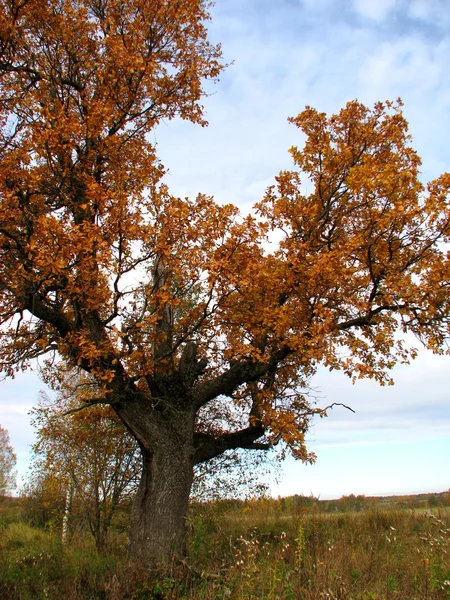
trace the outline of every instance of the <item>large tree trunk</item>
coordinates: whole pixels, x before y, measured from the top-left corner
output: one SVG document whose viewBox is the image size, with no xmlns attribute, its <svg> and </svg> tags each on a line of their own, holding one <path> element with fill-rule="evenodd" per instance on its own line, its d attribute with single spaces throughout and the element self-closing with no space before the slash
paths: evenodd
<svg viewBox="0 0 450 600">
<path fill-rule="evenodd" d="M 154 562 L 168 564 L 174 556 L 182 558 L 186 552 L 185 524 L 189 497 L 193 476 L 193 453 L 192 440 L 181 440 L 177 435 L 175 440 L 168 436 L 164 436 L 151 452 L 142 448 L 143 462 L 142 476 L 133 506 L 130 530 L 130 555 L 146 562 Z M 184 431 L 175 432 L 182 436 Z"/>
</svg>

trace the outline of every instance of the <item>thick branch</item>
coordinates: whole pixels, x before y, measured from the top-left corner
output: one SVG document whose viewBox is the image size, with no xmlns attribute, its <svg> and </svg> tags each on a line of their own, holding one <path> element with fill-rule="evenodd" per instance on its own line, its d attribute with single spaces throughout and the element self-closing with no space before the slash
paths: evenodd
<svg viewBox="0 0 450 600">
<path fill-rule="evenodd" d="M 401 305 L 384 305 L 380 306 L 375 309 L 371 310 L 365 315 L 336 324 L 335 329 L 342 331 L 347 330 L 354 327 L 364 327 L 368 326 L 373 325 L 373 317 L 383 312 L 396 312 L 407 307 L 407 304 Z"/>
<path fill-rule="evenodd" d="M 281 361 L 285 359 L 292 351 L 287 345 L 282 348 L 273 354 L 271 358 L 266 362 L 239 361 L 231 365 L 228 370 L 211 380 L 202 383 L 193 390 L 193 399 L 195 408 L 199 409 L 208 402 L 221 395 L 230 396 L 241 384 L 257 381 L 269 372 L 275 369 Z"/>
<path fill-rule="evenodd" d="M 179 372 L 186 386 L 191 386 L 198 376 L 207 366 L 207 360 L 204 358 L 200 360 L 197 359 L 197 344 L 191 341 L 186 344 L 183 350 L 179 363 Z"/>
<path fill-rule="evenodd" d="M 49 307 L 43 300 L 39 294 L 35 293 L 30 293 L 23 296 L 21 300 L 25 309 L 37 318 L 55 327 L 61 336 L 64 337 L 73 329 L 73 325 L 69 319 L 60 311 L 54 308 Z"/>
<path fill-rule="evenodd" d="M 259 442 L 256 441 L 263 436 L 265 431 L 262 423 L 254 425 L 233 433 L 225 434 L 217 438 L 208 434 L 202 433 L 198 433 L 194 434 L 194 444 L 195 448 L 194 455 L 194 464 L 204 462 L 222 454 L 227 450 L 231 450 L 240 448 L 249 449 L 267 450 L 273 446 L 269 443 Z"/>
</svg>

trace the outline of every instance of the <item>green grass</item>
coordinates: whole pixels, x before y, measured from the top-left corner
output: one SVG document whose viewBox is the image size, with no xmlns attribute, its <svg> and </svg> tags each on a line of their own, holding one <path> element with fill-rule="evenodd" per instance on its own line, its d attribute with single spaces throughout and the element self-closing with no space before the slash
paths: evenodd
<svg viewBox="0 0 450 600">
<path fill-rule="evenodd" d="M 191 599 L 196 600 L 257 600 L 297 599 L 307 600 L 450 600 L 450 509 L 442 508 L 425 511 L 405 509 L 389 510 L 377 509 L 341 514 L 322 514 L 311 512 L 292 514 L 275 510 L 273 504 L 250 502 L 245 505 L 220 503 L 193 507 L 189 520 L 190 555 L 185 563 L 175 561 L 170 572 L 149 571 L 126 560 L 126 537 L 118 531 L 105 554 L 97 553 L 89 536 L 78 535 L 64 548 L 56 532 L 30 527 L 20 520 L 20 512 L 15 513 L 16 520 L 0 511 L 0 599 L 5 600 L 129 600 Z"/>
</svg>

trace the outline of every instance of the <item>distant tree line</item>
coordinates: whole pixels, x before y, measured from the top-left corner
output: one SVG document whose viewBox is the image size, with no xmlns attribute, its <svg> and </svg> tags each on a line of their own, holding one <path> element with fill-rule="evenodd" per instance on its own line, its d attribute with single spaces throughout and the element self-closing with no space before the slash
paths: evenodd
<svg viewBox="0 0 450 600">
<path fill-rule="evenodd" d="M 338 499 L 322 500 L 312 495 L 307 496 L 295 494 L 291 496 L 274 498 L 266 496 L 248 499 L 226 499 L 220 501 L 225 510 L 233 510 L 245 512 L 256 512 L 273 516 L 312 514 L 319 513 L 337 513 L 360 512 L 374 510 L 421 509 L 450 507 L 450 490 L 437 493 L 380 497 L 371 497 L 363 495 L 345 495 Z"/>
</svg>

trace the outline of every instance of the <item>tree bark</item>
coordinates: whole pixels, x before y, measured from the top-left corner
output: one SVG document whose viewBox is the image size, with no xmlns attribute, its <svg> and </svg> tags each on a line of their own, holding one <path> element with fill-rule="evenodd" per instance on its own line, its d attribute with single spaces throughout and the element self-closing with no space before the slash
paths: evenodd
<svg viewBox="0 0 450 600">
<path fill-rule="evenodd" d="M 129 540 L 130 544 L 129 550 L 130 556 L 148 563 L 169 564 L 173 557 L 183 558 L 186 552 L 186 541 L 185 528 L 189 497 L 193 476 L 193 446 L 192 437 L 182 439 L 185 432 L 177 432 L 179 435 L 161 437 L 160 441 L 151 451 L 141 448 L 143 459 L 142 474 L 132 511 Z"/>
<path fill-rule="evenodd" d="M 117 385 L 117 396 L 119 401 L 112 403 L 112 407 L 139 444 L 142 456 L 142 467 L 141 478 L 132 509 L 129 538 L 129 555 L 146 564 L 156 563 L 168 566 L 174 556 L 184 558 L 186 551 L 186 519 L 190 492 L 192 484 L 194 464 L 211 459 L 229 449 L 242 448 L 267 448 L 268 444 L 257 444 L 256 440 L 264 434 L 264 429 L 260 421 L 238 432 L 216 436 L 195 433 L 196 406 L 192 395 L 188 393 L 176 374 L 171 376 L 160 375 L 151 382 L 154 389 L 154 400 L 135 390 Z"/>
<path fill-rule="evenodd" d="M 62 526 L 62 544 L 64 545 L 68 543 L 69 539 L 69 522 L 70 514 L 72 503 L 73 498 L 74 488 L 73 482 L 71 482 L 68 487 L 66 491 L 65 502 L 65 506 L 63 519 Z"/>
</svg>

